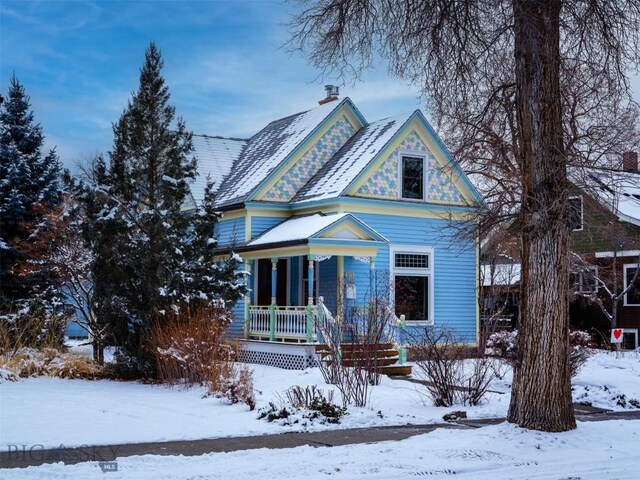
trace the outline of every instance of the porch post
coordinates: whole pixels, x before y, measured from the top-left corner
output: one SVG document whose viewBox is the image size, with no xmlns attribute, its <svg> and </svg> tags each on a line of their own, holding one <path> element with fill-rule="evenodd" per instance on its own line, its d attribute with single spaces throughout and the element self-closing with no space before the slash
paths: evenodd
<svg viewBox="0 0 640 480">
<path fill-rule="evenodd" d="M 270 341 L 275 341 L 276 327 L 276 317 L 277 295 L 277 274 L 278 258 L 271 258 L 272 265 L 271 280 L 272 280 L 271 291 L 272 294 L 270 308 Z"/>
<path fill-rule="evenodd" d="M 251 289 L 247 288 L 249 289 L 245 295 L 244 302 L 244 338 L 249 340 L 250 334 L 250 324 L 251 320 L 250 315 L 250 306 L 251 300 L 250 293 Z M 245 280 L 245 285 L 249 288 L 250 271 L 251 273 L 252 271 L 253 264 L 252 260 L 245 260 L 245 268 L 246 272 L 244 276 Z"/>
<path fill-rule="evenodd" d="M 315 257 L 309 254 L 308 259 L 308 291 L 309 289 L 308 303 L 306 309 L 306 340 L 309 344 L 313 339 L 314 325 L 314 309 L 315 311 L 314 302 L 313 288 L 314 282 L 314 267 Z"/>
<path fill-rule="evenodd" d="M 308 259 L 308 289 L 309 291 L 308 304 L 313 306 L 314 302 L 313 288 L 314 286 L 314 269 L 315 257 L 309 254 Z"/>
</svg>

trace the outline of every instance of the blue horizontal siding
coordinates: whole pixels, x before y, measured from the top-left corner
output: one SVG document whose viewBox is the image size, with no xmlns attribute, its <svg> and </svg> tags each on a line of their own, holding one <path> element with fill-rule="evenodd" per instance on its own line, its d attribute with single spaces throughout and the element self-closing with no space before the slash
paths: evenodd
<svg viewBox="0 0 640 480">
<path fill-rule="evenodd" d="M 251 216 L 251 237 L 254 238 L 267 230 L 272 227 L 278 224 L 283 222 L 286 218 L 278 217 Z"/>
<path fill-rule="evenodd" d="M 459 229 L 447 220 L 358 213 L 354 215 L 388 239 L 391 245 L 405 245 L 428 246 L 434 248 L 433 268 L 434 282 L 433 300 L 435 325 L 453 330 L 461 341 L 476 342 L 476 249 L 474 243 L 456 238 Z M 389 249 L 384 247 L 379 252 L 376 262 L 376 268 L 378 272 L 390 272 Z M 354 267 L 361 271 L 363 267 Z"/>
<path fill-rule="evenodd" d="M 244 243 L 245 239 L 245 221 L 244 217 L 237 218 L 226 220 L 223 218 L 217 223 L 215 231 L 218 241 L 218 246 L 221 247 L 237 245 L 237 244 Z"/>
</svg>

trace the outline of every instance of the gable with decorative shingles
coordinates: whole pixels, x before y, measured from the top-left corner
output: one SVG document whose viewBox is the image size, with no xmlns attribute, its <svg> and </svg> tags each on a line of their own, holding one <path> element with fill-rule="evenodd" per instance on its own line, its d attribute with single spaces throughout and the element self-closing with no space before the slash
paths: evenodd
<svg viewBox="0 0 640 480">
<path fill-rule="evenodd" d="M 329 128 L 278 180 L 264 195 L 261 200 L 284 202 L 290 201 L 296 194 L 336 153 L 356 132 L 356 129 L 343 114 Z"/>
<path fill-rule="evenodd" d="M 466 205 L 466 200 L 455 184 L 450 174 L 450 167 L 441 165 L 427 147 L 415 130 L 411 130 L 386 157 L 357 190 L 354 195 L 359 197 L 385 199 L 398 199 L 399 185 L 399 162 L 402 155 L 418 154 L 425 157 L 426 175 L 426 186 L 427 202 L 434 203 Z"/>
</svg>

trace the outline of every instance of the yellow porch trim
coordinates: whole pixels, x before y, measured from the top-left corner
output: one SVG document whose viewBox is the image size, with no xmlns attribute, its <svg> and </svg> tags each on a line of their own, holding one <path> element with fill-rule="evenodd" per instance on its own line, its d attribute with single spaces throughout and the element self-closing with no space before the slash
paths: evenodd
<svg viewBox="0 0 640 480">
<path fill-rule="evenodd" d="M 347 230 L 362 240 L 375 240 L 368 233 L 358 226 L 348 222 L 339 223 L 332 227 L 321 235 L 319 238 L 331 238 L 338 232 L 343 230 Z"/>
<path fill-rule="evenodd" d="M 322 245 L 305 244 L 285 247 L 276 247 L 267 249 L 244 252 L 240 252 L 241 257 L 245 259 L 274 258 L 311 255 L 362 256 L 375 256 L 379 247 L 373 246 L 345 246 L 321 244 Z M 228 258 L 229 255 L 223 255 L 218 258 Z"/>
<path fill-rule="evenodd" d="M 363 172 L 359 180 L 353 184 L 347 195 L 355 196 L 359 189 L 366 181 L 382 164 L 391 153 L 397 149 L 402 141 L 412 130 L 416 132 L 419 137 L 436 160 L 445 173 L 449 175 L 454 185 L 461 193 L 465 199 L 468 205 L 475 205 L 473 195 L 461 179 L 450 165 L 448 160 L 435 142 L 431 137 L 418 119 L 414 118 L 410 123 L 403 128 L 405 134 L 400 136 L 393 142 L 380 152 L 378 159 L 367 167 Z"/>
<path fill-rule="evenodd" d="M 292 166 L 299 161 L 318 140 L 334 125 L 336 120 L 343 116 L 347 119 L 356 132 L 360 130 L 363 126 L 356 117 L 352 113 L 345 102 L 338 110 L 334 111 L 332 115 L 333 121 L 329 121 L 318 131 L 310 138 L 302 144 L 297 153 L 284 164 L 278 167 L 278 172 L 267 182 L 261 186 L 251 198 L 254 200 L 261 200 Z M 283 203 L 288 203 L 288 201 L 283 200 Z"/>
</svg>

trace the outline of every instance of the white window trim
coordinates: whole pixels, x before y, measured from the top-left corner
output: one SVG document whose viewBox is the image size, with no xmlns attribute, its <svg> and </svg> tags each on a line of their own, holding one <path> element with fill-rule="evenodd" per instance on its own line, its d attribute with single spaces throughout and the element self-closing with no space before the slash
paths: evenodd
<svg viewBox="0 0 640 480">
<path fill-rule="evenodd" d="M 632 263 L 628 264 L 623 264 L 623 290 L 626 290 L 627 286 L 628 286 L 627 281 L 627 270 L 640 268 L 640 264 L 636 263 Z M 640 303 L 628 303 L 627 298 L 628 300 L 628 292 L 626 292 L 624 296 L 624 301 L 622 305 L 632 307 L 640 307 Z"/>
<path fill-rule="evenodd" d="M 405 201 L 414 202 L 425 203 L 428 197 L 427 186 L 427 157 L 425 153 L 406 150 L 397 151 L 398 159 L 397 158 L 398 166 L 398 199 Z M 403 157 L 423 158 L 423 198 L 420 199 L 406 198 L 402 196 L 403 190 L 403 167 L 402 163 Z"/>
<path fill-rule="evenodd" d="M 582 195 L 574 195 L 576 196 L 571 196 L 568 198 L 569 200 L 579 198 L 580 200 L 580 228 L 572 229 L 572 231 L 583 231 L 584 229 L 584 199 Z"/>
<path fill-rule="evenodd" d="M 577 280 L 578 286 L 577 292 L 582 294 L 589 293 L 598 293 L 600 286 L 600 281 L 598 278 L 598 267 L 594 265 L 590 265 L 577 271 L 572 273 L 577 276 Z M 595 282 L 595 290 L 585 290 L 582 288 L 584 283 L 582 280 L 586 269 L 593 273 L 594 278 Z"/>
<path fill-rule="evenodd" d="M 428 277 L 428 320 L 416 320 L 406 319 L 407 324 L 413 326 L 431 326 L 435 324 L 434 309 L 435 300 L 434 283 L 435 261 L 434 248 L 426 246 L 406 245 L 390 245 L 389 250 L 389 260 L 391 283 L 395 287 L 395 278 L 396 274 L 407 276 L 417 276 Z M 429 267 L 425 269 L 395 268 L 395 253 L 420 254 L 426 254 L 429 256 L 428 263 Z M 395 314 L 395 292 L 392 288 L 390 301 Z"/>
</svg>

